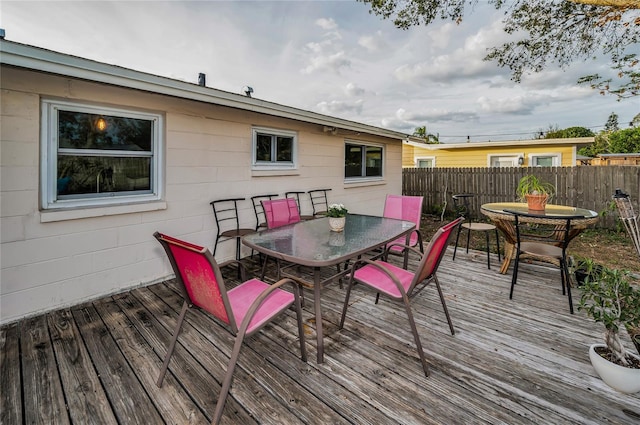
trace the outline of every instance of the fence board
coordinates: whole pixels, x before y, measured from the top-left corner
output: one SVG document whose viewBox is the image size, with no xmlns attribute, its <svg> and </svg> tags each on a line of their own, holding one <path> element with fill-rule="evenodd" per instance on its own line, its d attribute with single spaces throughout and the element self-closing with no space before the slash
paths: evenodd
<svg viewBox="0 0 640 425">
<path fill-rule="evenodd" d="M 453 212 L 451 195 L 459 193 L 476 193 L 473 208 L 479 208 L 483 203 L 494 202 L 511 202 L 516 200 L 516 188 L 520 178 L 528 174 L 535 174 L 544 181 L 554 184 L 557 193 L 551 203 L 583 207 L 596 211 L 602 215 L 597 227 L 616 229 L 616 214 L 611 212 L 609 206 L 615 189 L 619 188 L 630 195 L 635 211 L 639 213 L 640 185 L 640 166 L 583 166 L 579 167 L 520 167 L 496 168 L 403 168 L 403 194 L 408 195 L 419 195 L 425 198 L 424 212 L 439 212 L 446 204 L 446 210 Z"/>
</svg>

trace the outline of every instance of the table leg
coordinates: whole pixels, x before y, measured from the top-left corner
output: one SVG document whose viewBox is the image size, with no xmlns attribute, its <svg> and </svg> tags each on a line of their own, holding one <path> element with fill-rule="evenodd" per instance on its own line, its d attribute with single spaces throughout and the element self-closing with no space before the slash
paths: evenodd
<svg viewBox="0 0 640 425">
<path fill-rule="evenodd" d="M 507 274 L 510 264 L 511 261 L 514 256 L 515 252 L 514 253 L 515 247 L 513 244 L 506 241 L 505 242 L 505 249 L 503 261 L 502 265 L 500 269 L 500 274 Z"/>
<path fill-rule="evenodd" d="M 320 271 L 320 267 L 314 267 L 314 298 L 315 318 L 316 322 L 317 344 L 317 364 L 323 363 L 323 354 L 324 350 L 323 343 L 323 327 L 322 322 L 321 301 L 321 292 Z"/>
</svg>

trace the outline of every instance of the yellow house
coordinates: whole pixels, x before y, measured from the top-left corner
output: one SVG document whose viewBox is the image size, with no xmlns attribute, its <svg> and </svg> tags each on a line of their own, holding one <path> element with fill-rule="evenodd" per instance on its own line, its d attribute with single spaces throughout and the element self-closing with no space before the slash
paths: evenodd
<svg viewBox="0 0 640 425">
<path fill-rule="evenodd" d="M 577 162 L 577 149 L 594 142 L 594 137 L 582 137 L 580 138 L 543 139 L 509 141 L 478 142 L 447 144 L 426 144 L 419 141 L 420 139 L 413 138 L 403 143 L 403 154 L 402 165 L 406 168 L 416 167 L 421 168 L 437 167 L 441 168 L 452 167 L 486 167 L 549 166 L 575 166 Z"/>
</svg>

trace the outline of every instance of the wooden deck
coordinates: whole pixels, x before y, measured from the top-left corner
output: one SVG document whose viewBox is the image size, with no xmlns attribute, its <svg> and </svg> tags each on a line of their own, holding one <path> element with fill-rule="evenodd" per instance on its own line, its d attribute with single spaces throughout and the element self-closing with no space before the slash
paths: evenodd
<svg viewBox="0 0 640 425">
<path fill-rule="evenodd" d="M 565 424 L 640 424 L 640 394 L 626 396 L 609 388 L 597 377 L 588 360 L 588 345 L 600 339 L 601 329 L 579 312 L 570 316 L 566 299 L 561 295 L 558 270 L 523 265 L 513 300 L 508 299 L 510 275 L 500 275 L 497 260 L 488 271 L 483 253 L 460 253 L 453 264 L 450 251 L 441 264 L 439 275 L 457 333 L 451 337 L 434 288 L 429 286 L 412 304 L 432 375 L 424 377 L 404 312 L 386 298 L 375 306 L 373 294 L 355 287 L 344 330 L 337 329 L 345 291 L 336 284 L 324 289 L 322 306 L 325 320 L 325 364 L 316 364 L 312 296 L 306 296 L 305 316 L 309 362 L 300 362 L 294 312 L 250 339 L 243 349 L 223 417 L 223 423 L 236 424 Z M 112 424 L 164 424 L 207 423 L 211 418 L 232 344 L 230 335 L 204 313 L 190 310 L 164 384 L 159 390 L 154 383 L 182 300 L 170 281 L 7 325 L 0 330 L 0 416 L 2 424 Z"/>
</svg>

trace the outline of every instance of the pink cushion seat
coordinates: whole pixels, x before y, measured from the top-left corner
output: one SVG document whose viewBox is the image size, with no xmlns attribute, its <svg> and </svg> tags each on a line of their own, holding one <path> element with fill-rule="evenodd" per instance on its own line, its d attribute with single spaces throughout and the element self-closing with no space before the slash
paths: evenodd
<svg viewBox="0 0 640 425">
<path fill-rule="evenodd" d="M 390 277 L 377 267 L 369 264 L 355 271 L 354 279 L 364 282 L 368 285 L 396 299 L 401 298 L 402 296 L 396 285 Z M 406 293 L 412 282 L 414 274 L 402 268 L 383 261 L 376 261 L 376 265 L 381 265 L 398 278 Z"/>
<path fill-rule="evenodd" d="M 241 323 L 246 315 L 248 310 L 251 305 L 259 295 L 270 286 L 266 283 L 258 279 L 253 278 L 227 292 L 232 311 L 235 317 L 236 323 Z M 247 335 L 258 329 L 275 316 L 290 306 L 294 301 L 294 296 L 292 293 L 278 289 L 268 296 L 264 302 L 258 309 L 252 319 L 247 330 Z"/>
</svg>

